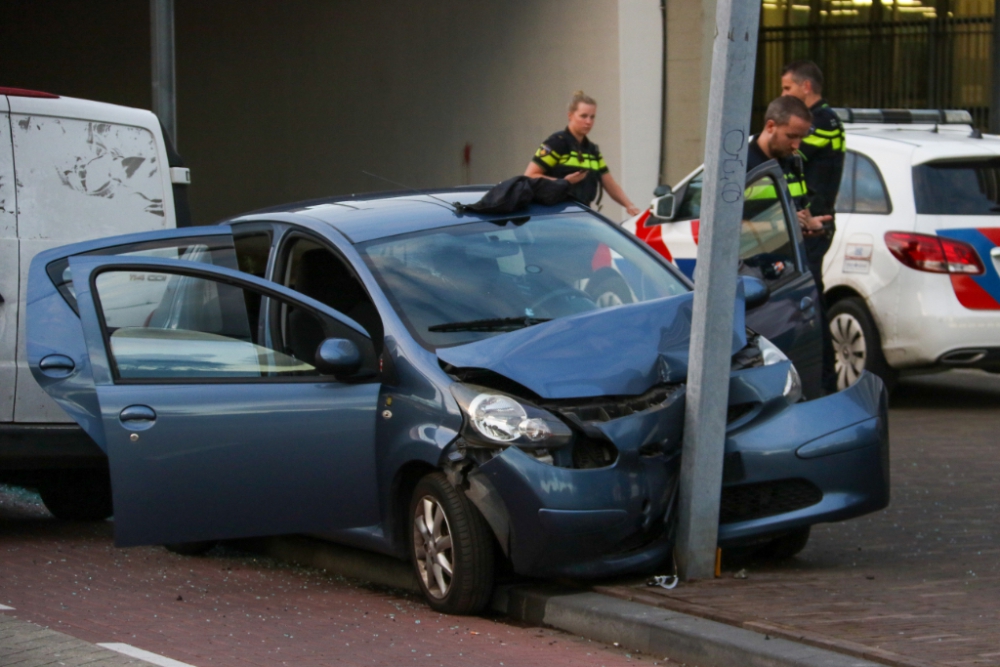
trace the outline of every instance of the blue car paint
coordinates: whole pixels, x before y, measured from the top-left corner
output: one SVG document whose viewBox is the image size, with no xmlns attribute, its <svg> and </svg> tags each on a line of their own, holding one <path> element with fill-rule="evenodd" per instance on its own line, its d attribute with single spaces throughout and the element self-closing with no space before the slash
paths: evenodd
<svg viewBox="0 0 1000 667">
<path fill-rule="evenodd" d="M 284 287 L 233 270 L 173 260 L 120 257 L 70 257 L 83 331 L 92 363 L 94 384 L 99 400 L 111 473 L 115 516 L 115 541 L 119 546 L 218 539 L 315 530 L 320 516 L 322 530 L 370 524 L 378 521 L 374 440 L 379 383 L 343 384 L 324 378 L 307 381 L 226 383 L 224 392 L 216 382 L 170 382 L 115 383 L 105 350 L 105 342 L 91 288 L 93 274 L 97 269 L 181 270 L 203 276 L 227 279 L 302 301 L 362 333 L 361 326 L 325 306 Z M 149 406 L 155 411 L 155 425 L 121 421 L 121 412 L 131 406 Z"/>
<path fill-rule="evenodd" d="M 351 243 L 388 234 L 486 219 L 490 216 L 458 215 L 438 203 L 413 197 L 358 212 L 347 206 L 314 207 L 298 212 L 259 213 L 230 221 L 236 231 L 245 223 L 275 223 L 274 247 L 299 228 L 319 236 L 352 264 L 383 319 L 386 368 L 375 399 L 374 480 L 341 463 L 332 463 L 353 503 L 377 508 L 377 515 L 341 520 L 331 505 L 292 507 L 272 497 L 272 507 L 244 508 L 222 501 L 229 519 L 240 522 L 239 532 L 249 535 L 302 531 L 402 557 L 407 557 L 407 499 L 395 495 L 406 468 L 451 470 L 448 460 L 462 426 L 462 414 L 448 387 L 456 381 L 441 368 L 439 357 L 414 342 Z M 590 577 L 653 569 L 669 557 L 673 539 L 656 520 L 666 515 L 674 494 L 684 403 L 682 386 L 665 405 L 604 423 L 592 423 L 619 449 L 619 460 L 606 468 L 577 470 L 546 465 L 511 447 L 484 464 L 478 472 L 491 494 L 475 501 L 490 521 L 520 574 L 557 574 Z M 793 527 L 876 509 L 888 501 L 887 468 L 877 461 L 869 475 L 852 466 L 871 450 L 884 453 L 888 435 L 876 428 L 879 444 L 812 459 L 796 457 L 797 447 L 858 424 L 885 419 L 885 400 L 873 402 L 850 390 L 790 409 L 782 394 L 788 363 L 734 372 L 730 387 L 731 402 L 754 402 L 755 408 L 730 425 L 727 452 L 740 452 L 745 464 L 744 483 L 773 478 L 768 465 L 789 466 L 789 456 L 810 469 L 815 477 L 877 477 L 875 491 L 837 491 L 815 506 L 784 516 L 720 528 L 720 540 L 736 541 L 778 534 Z M 541 349 L 561 350 L 558 362 L 549 359 L 547 373 L 557 377 L 594 363 L 592 345 L 573 340 L 557 321 L 456 348 L 440 351 L 442 360 L 494 364 L 486 350 L 513 336 L 526 356 L 542 362 Z M 659 345 L 655 350 L 637 351 L 643 361 L 616 379 L 614 359 L 605 360 L 590 395 L 599 387 L 636 389 L 659 381 L 663 361 L 670 362 L 672 381 L 683 381 L 684 345 Z M 618 328 L 616 317 L 636 317 L 638 322 L 686 322 L 687 296 L 622 307 L 588 319 L 587 332 L 605 337 Z M 507 349 L 504 368 L 512 380 L 558 396 L 569 397 L 530 364 L 521 364 Z M 206 485 L 234 464 L 232 458 L 219 455 L 210 474 L 178 468 L 170 474 L 178 492 L 189 489 L 193 480 Z M 195 397 L 189 385 L 177 385 L 176 406 L 185 403 L 192 414 L 216 412 L 211 384 Z M 251 285 L 263 286 L 332 314 L 326 307 L 272 282 L 221 269 L 204 269 Z M 152 526 L 146 536 L 149 542 L 167 542 L 161 528 L 165 507 L 136 503 L 137 519 L 144 516 Z M 213 456 L 210 443 L 196 427 L 179 432 L 200 448 L 200 455 Z M 572 204 L 561 207 L 533 207 L 529 214 L 587 210 Z M 188 541 L 207 536 L 177 528 L 170 541 Z M 270 459 L 268 480 L 285 475 L 282 460 Z M 108 258 L 87 259 L 73 266 L 90 269 L 116 261 Z M 829 461 L 850 456 L 850 469 L 830 471 Z M 661 446 L 652 456 L 640 455 L 639 450 L 653 441 Z M 860 385 L 881 390 L 881 382 L 867 374 Z M 124 433 L 112 407 L 104 421 Z M 806 407 L 801 418 L 789 423 L 785 412 Z M 285 434 L 297 428 L 294 418 L 280 419 Z M 32 273 L 34 285 L 49 283 L 43 271 Z M 581 375 L 573 381 L 582 391 L 588 380 Z M 761 434 L 770 439 L 773 453 L 768 455 Z M 268 525 L 250 519 L 264 511 Z M 67 336 L 69 343 L 81 344 L 78 332 Z M 45 327 L 33 311 L 28 320 Z M 267 276 L 276 277 L 272 256 Z M 306 383 L 318 393 L 322 383 Z M 143 260 L 142 266 L 155 266 L 156 260 Z M 61 323 L 66 311 L 51 316 Z M 861 437 L 869 437 L 871 430 L 860 429 Z M 470 201 L 482 195 L 461 194 Z M 101 346 L 94 357 L 105 356 Z"/>
<path fill-rule="evenodd" d="M 455 367 L 488 369 L 518 382 L 540 396 L 553 399 L 642 394 L 656 384 L 679 382 L 686 377 L 693 303 L 693 291 L 681 295 L 616 307 L 613 317 L 603 310 L 588 311 L 460 346 L 439 349 L 437 355 L 445 362 Z M 746 345 L 742 282 L 739 287 L 735 307 L 731 353 L 735 354 Z"/>
<path fill-rule="evenodd" d="M 97 240 L 85 241 L 39 252 L 30 264 L 27 297 L 27 308 L 31 314 L 26 319 L 28 364 L 37 382 L 84 430 L 101 449 L 107 453 L 103 426 L 90 365 L 90 361 L 79 319 L 55 287 L 45 271 L 52 262 L 76 255 L 114 247 L 152 241 L 193 238 L 218 238 L 231 240 L 231 230 L 226 224 L 212 227 L 175 229 L 131 234 Z M 74 361 L 74 370 L 68 374 L 45 372 L 38 367 L 42 359 L 53 354 L 66 355 Z"/>
</svg>

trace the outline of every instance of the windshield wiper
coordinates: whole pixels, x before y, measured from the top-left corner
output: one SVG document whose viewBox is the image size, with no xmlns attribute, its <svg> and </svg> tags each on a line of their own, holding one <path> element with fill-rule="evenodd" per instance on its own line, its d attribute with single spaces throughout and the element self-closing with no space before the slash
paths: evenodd
<svg viewBox="0 0 1000 667">
<path fill-rule="evenodd" d="M 428 331 L 433 332 L 485 331 L 512 331 L 544 322 L 550 321 L 550 318 L 538 318 L 530 316 L 519 316 L 517 317 L 493 318 L 441 324 L 428 327 Z"/>
</svg>

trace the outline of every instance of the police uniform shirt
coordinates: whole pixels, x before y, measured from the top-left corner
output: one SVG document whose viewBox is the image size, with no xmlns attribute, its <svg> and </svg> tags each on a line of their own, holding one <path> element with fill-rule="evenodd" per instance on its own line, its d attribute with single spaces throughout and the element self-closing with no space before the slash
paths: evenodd
<svg viewBox="0 0 1000 667">
<path fill-rule="evenodd" d="M 790 195 L 797 208 L 801 210 L 807 208 L 809 192 L 803 172 L 801 159 L 795 155 L 782 158 L 775 158 L 785 176 Z M 751 141 L 748 148 L 747 167 L 748 173 L 760 165 L 772 159 L 767 156 L 759 145 L 758 140 L 759 136 L 755 136 Z M 777 198 L 777 193 L 772 190 L 767 194 L 768 187 L 758 191 L 758 198 Z"/>
<path fill-rule="evenodd" d="M 568 128 L 553 134 L 544 141 L 531 160 L 540 167 L 546 175 L 555 178 L 562 178 L 581 170 L 587 171 L 587 177 L 578 183 L 571 185 L 570 195 L 582 202 L 589 204 L 596 198 L 601 176 L 609 171 L 597 145 L 584 136 L 583 141 L 577 141 Z"/>
<path fill-rule="evenodd" d="M 799 151 L 802 155 L 805 178 L 810 192 L 810 210 L 813 215 L 834 214 L 834 208 L 841 181 L 846 147 L 845 134 L 841 121 L 825 100 L 822 99 L 810 108 L 813 117 L 811 133 L 802 139 Z"/>
</svg>

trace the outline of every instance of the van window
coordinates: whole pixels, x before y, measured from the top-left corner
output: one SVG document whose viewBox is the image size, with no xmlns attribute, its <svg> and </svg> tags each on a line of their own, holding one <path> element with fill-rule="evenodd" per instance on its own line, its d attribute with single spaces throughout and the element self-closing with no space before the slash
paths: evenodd
<svg viewBox="0 0 1000 667">
<path fill-rule="evenodd" d="M 18 228 L 21 239 L 57 239 L 73 240 L 137 232 L 168 227 L 164 207 L 164 172 L 167 167 L 158 154 L 154 134 L 145 128 L 109 123 L 37 115 L 11 114 L 10 121 L 17 178 Z"/>
</svg>

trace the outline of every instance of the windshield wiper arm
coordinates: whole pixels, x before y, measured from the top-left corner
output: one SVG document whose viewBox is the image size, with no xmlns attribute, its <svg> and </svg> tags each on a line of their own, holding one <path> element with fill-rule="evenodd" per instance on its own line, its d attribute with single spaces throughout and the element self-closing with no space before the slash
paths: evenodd
<svg viewBox="0 0 1000 667">
<path fill-rule="evenodd" d="M 511 331 L 549 321 L 551 318 L 539 318 L 528 316 L 520 316 L 516 317 L 493 318 L 441 324 L 428 327 L 428 331 L 433 332 L 485 331 Z"/>
</svg>

